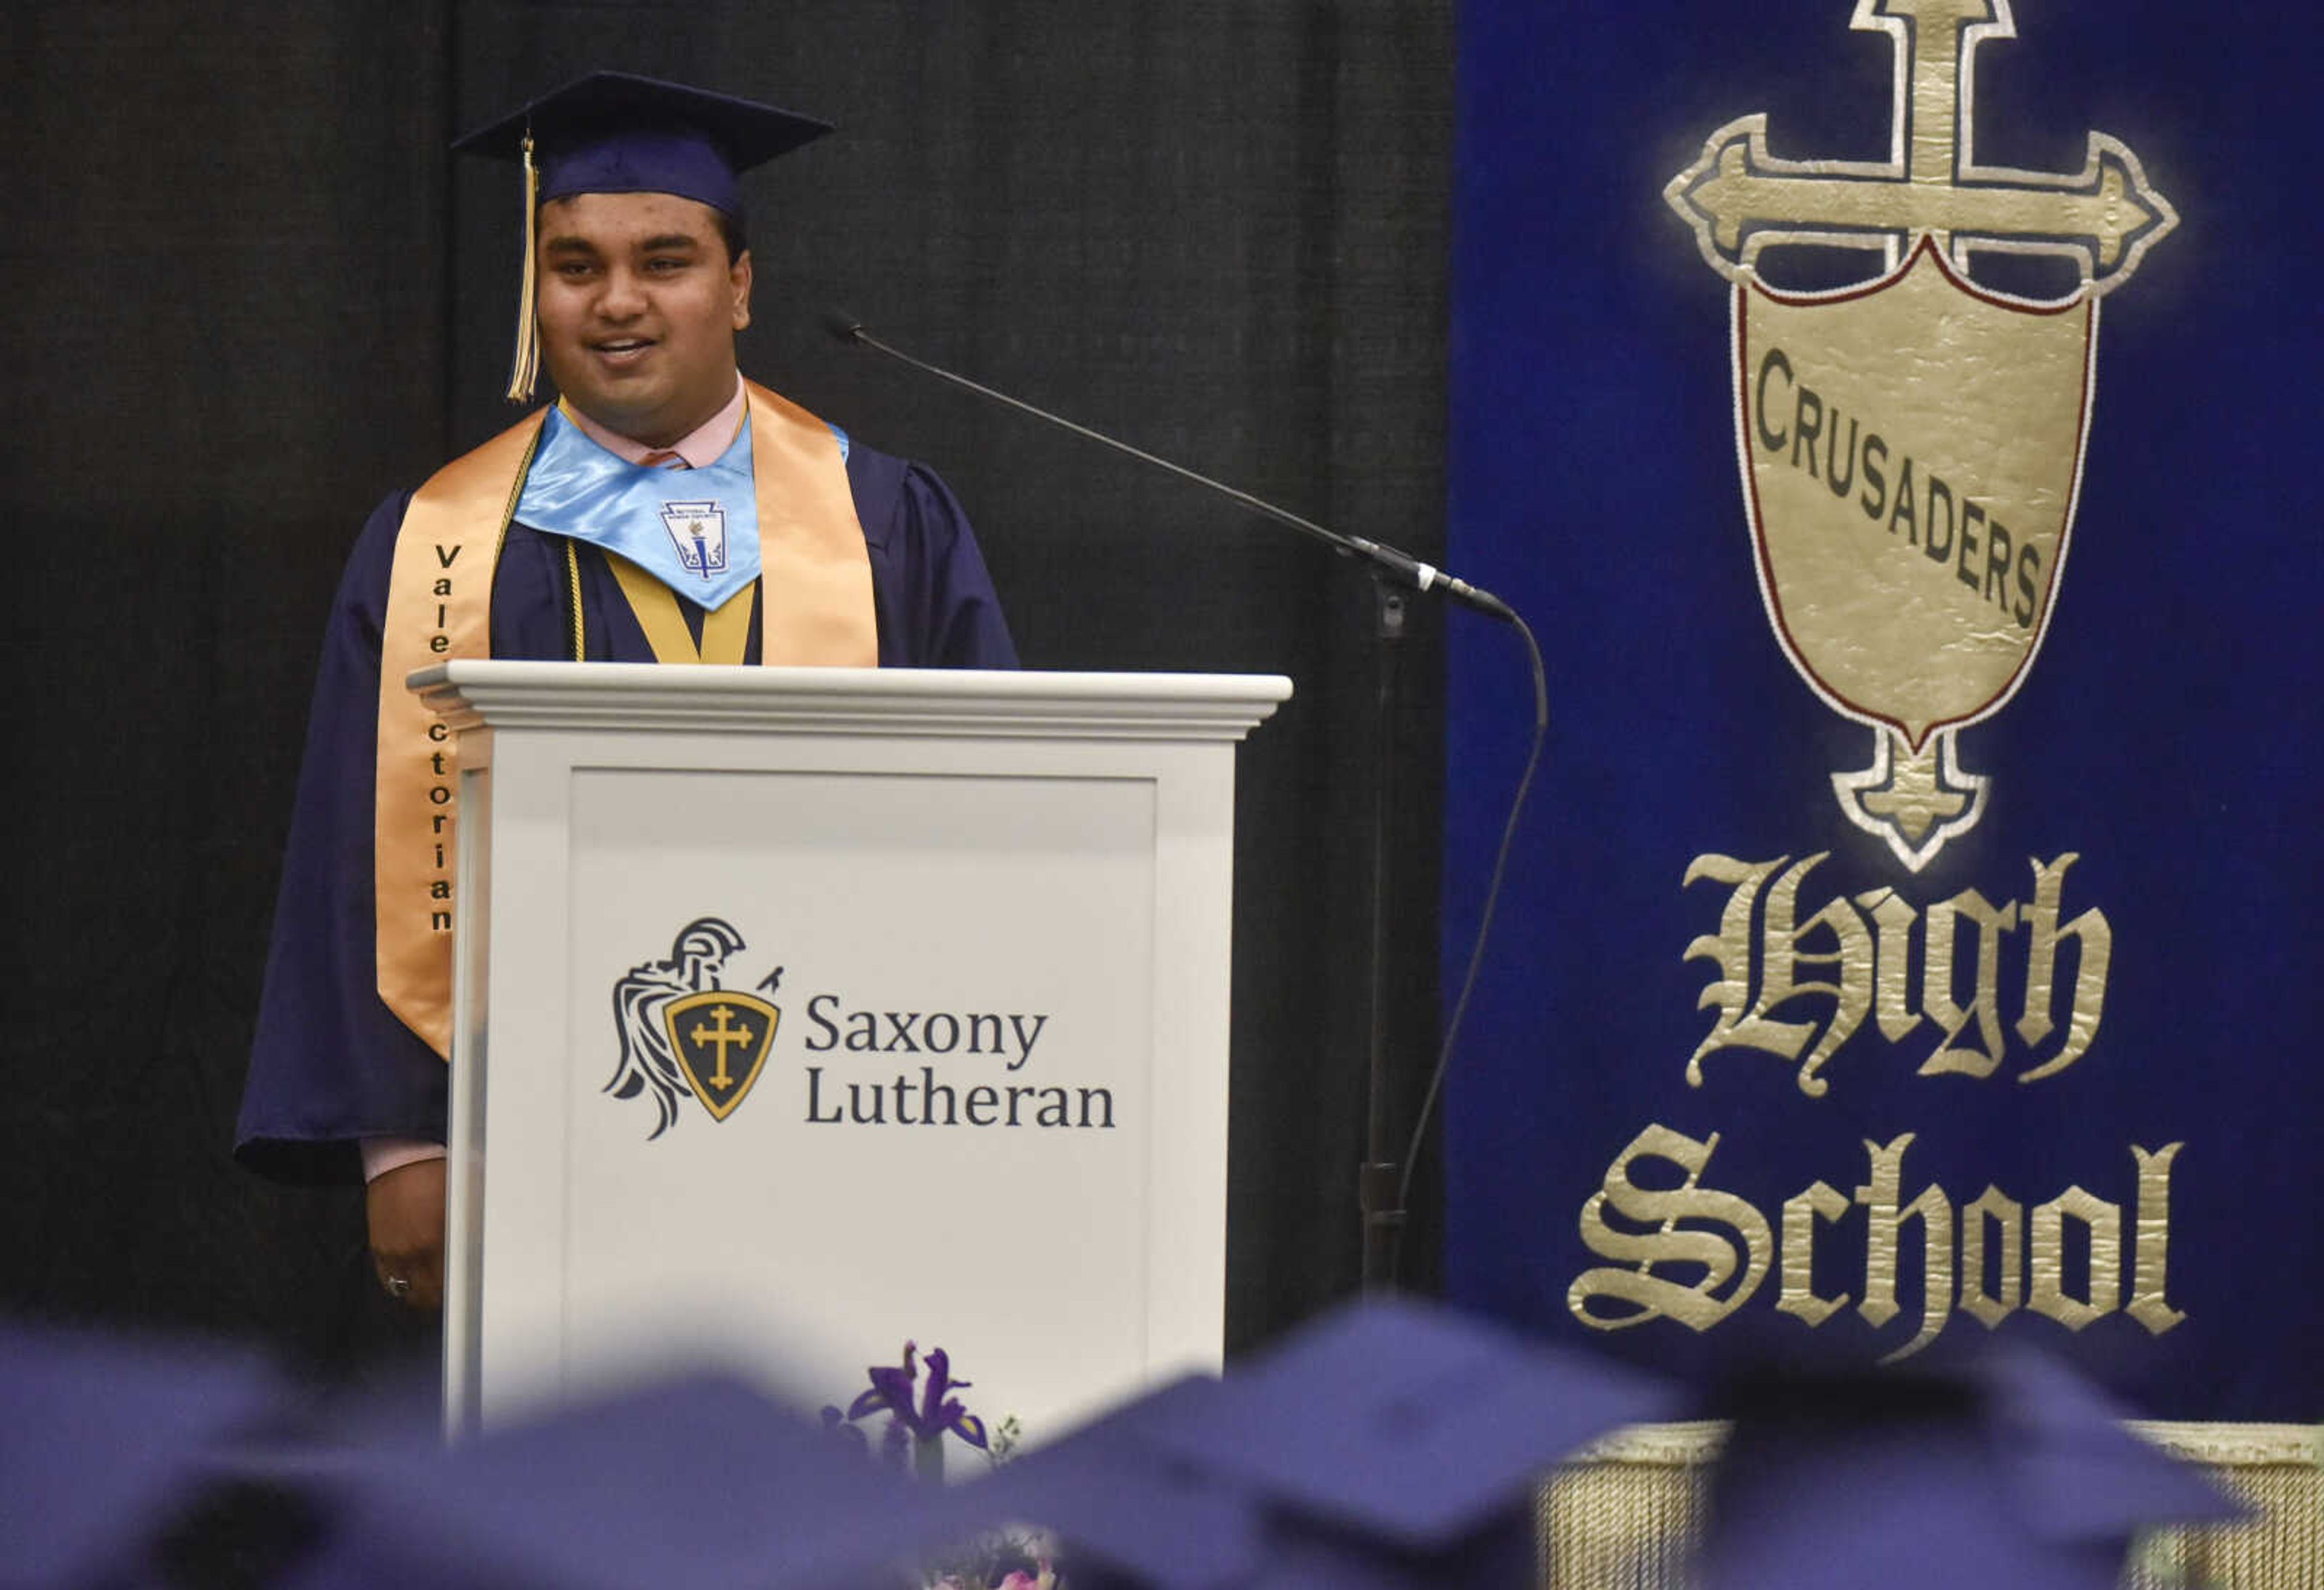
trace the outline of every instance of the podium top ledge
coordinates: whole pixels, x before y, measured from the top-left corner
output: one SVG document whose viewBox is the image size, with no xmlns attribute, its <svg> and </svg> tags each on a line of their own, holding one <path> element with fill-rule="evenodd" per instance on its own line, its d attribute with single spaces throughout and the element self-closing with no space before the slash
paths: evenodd
<svg viewBox="0 0 2324 1590">
<path fill-rule="evenodd" d="M 1292 682 L 1283 676 L 748 666 L 459 660 L 414 672 L 405 683 L 456 728 L 534 729 L 723 729 L 897 735 L 1078 737 L 1100 736 L 1211 740 L 1240 739 L 1292 694 Z"/>
</svg>

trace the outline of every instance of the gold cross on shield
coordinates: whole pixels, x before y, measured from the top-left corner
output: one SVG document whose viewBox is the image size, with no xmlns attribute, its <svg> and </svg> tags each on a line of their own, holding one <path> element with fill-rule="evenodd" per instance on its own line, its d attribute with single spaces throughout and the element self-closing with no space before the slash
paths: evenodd
<svg viewBox="0 0 2324 1590">
<path fill-rule="evenodd" d="M 1858 0 L 1850 28 L 1890 32 L 1898 57 L 1889 159 L 1883 162 L 1780 160 L 1769 152 L 1765 113 L 1744 116 L 1713 132 L 1696 161 L 1665 185 L 1665 198 L 1694 230 L 1703 258 L 1730 280 L 1754 272 L 1758 253 L 1772 244 L 1805 244 L 1884 248 L 1892 269 L 1919 236 L 1932 237 L 1962 266 L 1974 250 L 2057 254 L 2076 260 L 2089 290 L 2104 293 L 2128 278 L 2149 248 L 2177 224 L 2176 211 L 2148 182 L 2135 154 L 2111 135 L 2089 132 L 2085 166 L 2079 173 L 2049 173 L 1978 165 L 1973 154 L 1974 51 L 1988 39 L 2015 36 L 2009 0 Z"/>
<path fill-rule="evenodd" d="M 733 1113 L 763 1070 L 781 1013 L 779 1008 L 752 995 L 714 987 L 673 999 L 662 1007 L 662 1022 L 674 1058 L 695 1095 L 715 1120 L 723 1121 Z"/>
</svg>

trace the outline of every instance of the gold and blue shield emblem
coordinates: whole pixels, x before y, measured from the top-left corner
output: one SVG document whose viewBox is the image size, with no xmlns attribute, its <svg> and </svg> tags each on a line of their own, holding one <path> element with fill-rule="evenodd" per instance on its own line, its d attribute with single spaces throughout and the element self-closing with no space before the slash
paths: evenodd
<svg viewBox="0 0 2324 1590">
<path fill-rule="evenodd" d="M 750 994 L 712 988 L 671 1000 L 662 1007 L 662 1018 L 674 1058 L 697 1098 L 715 1120 L 724 1120 L 739 1106 L 765 1066 L 780 1014 L 776 1006 Z"/>
</svg>

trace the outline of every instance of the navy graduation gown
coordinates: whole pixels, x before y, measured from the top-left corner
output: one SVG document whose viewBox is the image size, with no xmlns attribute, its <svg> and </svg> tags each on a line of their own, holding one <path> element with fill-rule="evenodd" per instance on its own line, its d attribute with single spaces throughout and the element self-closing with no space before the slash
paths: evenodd
<svg viewBox="0 0 2324 1590">
<path fill-rule="evenodd" d="M 397 493 L 374 511 L 348 560 L 326 633 L 237 1135 L 236 1155 L 245 1165 L 281 1181 L 309 1182 L 360 1180 L 359 1139 L 381 1136 L 444 1139 L 449 1068 L 383 1005 L 376 993 L 373 836 L 380 647 L 393 547 L 410 494 Z M 1018 663 L 996 595 L 963 509 L 933 472 L 852 444 L 845 466 L 871 559 L 881 666 L 1010 668 Z M 493 657 L 562 661 L 572 655 L 569 582 L 564 538 L 512 524 L 496 568 L 490 611 Z M 578 546 L 586 649 L 590 661 L 652 662 L 653 655 L 603 555 Z M 745 659 L 755 663 L 761 648 L 754 621 Z M 698 638 L 700 610 L 680 603 Z"/>
</svg>

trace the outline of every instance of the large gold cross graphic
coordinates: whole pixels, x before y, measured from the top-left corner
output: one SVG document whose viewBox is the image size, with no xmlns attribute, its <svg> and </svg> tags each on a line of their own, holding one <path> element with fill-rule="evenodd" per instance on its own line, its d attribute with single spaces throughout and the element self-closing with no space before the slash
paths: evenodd
<svg viewBox="0 0 2324 1590">
<path fill-rule="evenodd" d="M 1897 63 L 1890 158 L 1885 162 L 1782 160 L 1768 152 L 1765 114 L 1738 118 L 1711 134 L 1699 159 L 1665 186 L 1665 198 L 1694 230 L 1706 261 L 1729 279 L 1753 272 L 1759 250 L 1774 243 L 1801 243 L 1886 248 L 1892 265 L 1918 236 L 1932 236 L 1961 262 L 1975 249 L 2064 255 L 2079 261 L 2083 281 L 2100 293 L 2128 279 L 2147 248 L 2177 224 L 2176 213 L 2151 186 L 2133 152 L 2108 134 L 2089 133 L 2086 162 L 2080 173 L 2048 173 L 1977 165 L 1973 152 L 1974 55 L 1980 42 L 2015 34 L 2008 0 L 1858 0 L 1851 28 L 1888 32 L 1895 40 Z"/>
</svg>

